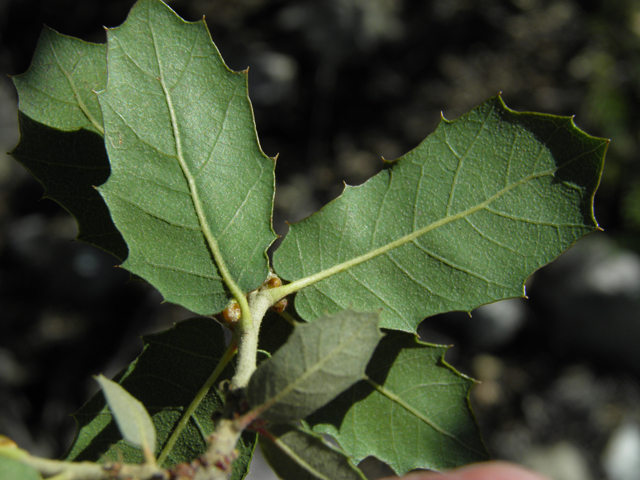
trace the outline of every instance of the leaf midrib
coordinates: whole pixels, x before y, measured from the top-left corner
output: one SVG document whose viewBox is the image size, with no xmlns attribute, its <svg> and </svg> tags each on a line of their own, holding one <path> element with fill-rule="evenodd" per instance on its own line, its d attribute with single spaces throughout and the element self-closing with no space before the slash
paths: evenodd
<svg viewBox="0 0 640 480">
<path fill-rule="evenodd" d="M 313 475 L 314 475 L 320 480 L 332 480 L 319 471 L 311 465 L 305 460 L 296 452 L 291 448 L 279 437 L 275 437 L 270 440 L 297 464 L 302 468 L 306 470 Z"/>
<path fill-rule="evenodd" d="M 475 453 L 484 454 L 465 443 L 455 435 L 441 427 L 432 420 L 420 412 L 397 395 L 376 382 L 366 375 L 365 381 L 375 389 L 379 393 L 391 401 L 399 405 L 409 413 L 423 422 L 437 432 L 452 439 L 465 448 Z"/>
<path fill-rule="evenodd" d="M 321 370 L 329 361 L 334 359 L 338 355 L 342 353 L 347 347 L 358 340 L 362 331 L 370 327 L 370 324 L 363 322 L 362 327 L 353 332 L 350 336 L 340 343 L 326 355 L 310 368 L 305 370 L 303 374 L 296 378 L 283 389 L 268 400 L 261 406 L 255 406 L 264 411 L 271 407 L 285 398 L 298 386 L 305 383 L 310 376 Z M 362 367 L 363 375 L 359 378 L 364 378 L 364 370 L 366 366 L 366 361 Z M 305 326 L 301 326 L 300 328 L 305 328 Z"/>
<path fill-rule="evenodd" d="M 190 171 L 183 153 L 181 137 L 172 98 L 166 83 L 155 32 L 153 28 L 153 24 L 150 21 L 149 26 L 151 34 L 159 72 L 159 76 L 158 80 L 161 86 L 170 116 L 171 125 L 176 149 L 176 157 L 185 177 L 201 229 L 217 267 L 224 282 L 234 297 L 240 302 L 245 298 L 242 291 L 233 279 L 224 260 L 217 241 L 212 232 L 203 209 L 203 202 L 200 200 L 195 178 Z"/>
<path fill-rule="evenodd" d="M 567 166 L 593 151 L 590 150 L 553 169 L 547 171 L 531 174 L 503 188 L 482 202 L 454 215 L 447 216 L 400 238 L 347 261 L 343 262 L 304 278 L 296 280 L 288 284 L 270 290 L 269 294 L 276 300 L 284 297 L 336 274 L 340 273 L 367 261 L 382 255 L 394 249 L 402 246 L 418 238 L 435 229 L 464 218 L 484 209 L 497 200 L 512 190 L 534 179 L 554 175 L 558 170 Z"/>
</svg>

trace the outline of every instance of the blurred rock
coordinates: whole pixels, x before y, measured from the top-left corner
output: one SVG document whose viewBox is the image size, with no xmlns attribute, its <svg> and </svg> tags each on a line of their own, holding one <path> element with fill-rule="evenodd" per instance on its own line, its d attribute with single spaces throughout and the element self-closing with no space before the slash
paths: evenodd
<svg viewBox="0 0 640 480">
<path fill-rule="evenodd" d="M 529 291 L 537 314 L 545 329 L 545 333 L 555 353 L 565 357 L 579 354 L 590 360 L 621 367 L 640 373 L 640 350 L 637 345 L 640 340 L 640 257 L 634 252 L 620 248 L 609 238 L 602 234 L 593 234 L 580 242 L 535 276 Z"/>
<path fill-rule="evenodd" d="M 581 450 L 574 445 L 568 442 L 563 441 L 549 447 L 543 447 L 539 446 L 531 448 L 529 452 L 524 456 L 521 462 L 524 465 L 535 471 L 545 475 L 555 480 L 592 480 L 588 465 Z"/>
<path fill-rule="evenodd" d="M 640 480 L 640 424 L 636 421 L 626 421 L 617 428 L 612 434 L 604 451 L 602 459 L 602 466 L 609 480 Z"/>
<path fill-rule="evenodd" d="M 491 350 L 506 345 L 513 339 L 525 322 L 527 314 L 526 299 L 509 299 L 506 300 L 482 306 L 472 312 L 472 315 L 469 321 L 470 336 L 474 345 L 483 350 Z"/>
<path fill-rule="evenodd" d="M 252 102 L 266 106 L 271 106 L 285 101 L 294 94 L 293 88 L 297 73 L 297 65 L 294 59 L 287 55 L 271 51 L 266 51 L 262 52 L 257 52 L 249 56 L 248 63 L 250 65 L 249 84 L 249 91 Z"/>
</svg>

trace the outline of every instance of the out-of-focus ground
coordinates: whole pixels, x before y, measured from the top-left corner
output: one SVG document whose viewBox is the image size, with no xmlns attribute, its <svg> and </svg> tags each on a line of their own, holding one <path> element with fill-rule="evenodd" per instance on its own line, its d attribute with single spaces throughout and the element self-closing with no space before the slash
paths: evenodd
<svg viewBox="0 0 640 480">
<path fill-rule="evenodd" d="M 184 17 L 195 21 L 204 14 L 216 44 L 232 70 L 250 69 L 250 88 L 261 144 L 268 155 L 279 153 L 274 224 L 279 234 L 286 234 L 286 223 L 302 219 L 342 192 L 342 181 L 358 185 L 381 169 L 381 156 L 392 160 L 414 147 L 437 126 L 441 113 L 452 120 L 500 91 L 509 107 L 572 116 L 583 131 L 612 139 L 602 183 L 596 198 L 596 215 L 605 232 L 594 234 L 530 279 L 527 290 L 529 300 L 511 300 L 478 309 L 471 317 L 463 313 L 427 318 L 420 332 L 425 341 L 455 345 L 446 358 L 461 371 L 482 381 L 471 398 L 489 449 L 495 457 L 525 464 L 558 480 L 640 480 L 640 78 L 640 2 L 631 0 L 431 0 L 182 0 L 168 3 Z M 70 241 L 75 235 L 75 222 L 53 202 L 41 199 L 43 189 L 10 157 L 0 153 L 0 430 L 34 453 L 53 457 L 61 455 L 73 437 L 74 421 L 69 417 L 95 390 L 92 374 L 113 375 L 138 354 L 141 334 L 158 331 L 190 315 L 186 311 L 160 302 L 159 294 L 140 282 L 127 282 L 127 273 L 113 268 L 114 260 L 89 246 Z M 102 27 L 121 24 L 133 2 L 129 0 L 0 0 L 0 73 L 17 74 L 26 71 L 43 23 L 66 34 L 97 42 L 106 40 Z M 10 151 L 18 141 L 16 96 L 9 77 L 0 77 L 0 152 Z M 385 473 L 367 461 L 372 478 Z M 273 478 L 255 468 L 251 478 Z"/>
</svg>

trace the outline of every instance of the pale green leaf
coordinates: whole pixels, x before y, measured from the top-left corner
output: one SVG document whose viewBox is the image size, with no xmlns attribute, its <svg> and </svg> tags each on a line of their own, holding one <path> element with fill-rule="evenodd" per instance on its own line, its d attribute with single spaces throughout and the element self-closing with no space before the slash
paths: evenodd
<svg viewBox="0 0 640 480">
<path fill-rule="evenodd" d="M 105 141 L 111 165 L 111 175 L 100 191 L 109 207 L 113 219 L 128 245 L 129 255 L 123 266 L 153 284 L 167 300 L 202 314 L 211 314 L 222 310 L 227 305 L 233 285 L 244 294 L 258 287 L 267 278 L 268 268 L 266 250 L 275 238 L 271 225 L 275 162 L 261 151 L 256 135 L 251 106 L 247 96 L 247 73 L 231 72 L 224 63 L 211 39 L 204 21 L 188 24 L 158 0 L 141 0 L 133 7 L 125 24 L 108 32 L 108 82 L 104 92 L 99 93 L 105 128 Z"/>
<path fill-rule="evenodd" d="M 110 170 L 102 136 L 102 116 L 95 91 L 104 88 L 106 81 L 106 46 L 84 42 L 58 33 L 45 27 L 41 35 L 33 60 L 27 72 L 13 78 L 19 97 L 20 143 L 11 153 L 45 188 L 45 195 L 60 204 L 76 218 L 79 228 L 78 239 L 101 248 L 122 260 L 127 257 L 127 247 L 112 221 L 104 201 L 94 187 L 107 181 Z"/>
<path fill-rule="evenodd" d="M 296 312 L 309 321 L 326 312 L 336 312 L 350 305 L 357 309 L 381 308 L 382 327 L 414 332 L 420 320 L 437 313 L 456 310 L 469 311 L 480 305 L 506 298 L 524 296 L 524 282 L 534 271 L 552 260 L 583 236 L 597 228 L 593 213 L 593 199 L 600 177 L 608 141 L 588 136 L 578 129 L 569 117 L 514 112 L 506 107 L 500 97 L 495 97 L 455 121 L 442 121 L 434 133 L 416 148 L 361 186 L 346 188 L 342 195 L 319 212 L 292 226 L 280 247 L 274 254 L 274 269 L 282 278 L 310 286 L 299 292 L 295 299 Z"/>
<path fill-rule="evenodd" d="M 148 413 L 143 404 L 124 389 L 120 384 L 108 379 L 102 375 L 95 377 L 102 389 L 111 413 L 116 422 L 124 440 L 144 450 L 147 449 L 151 452 L 155 452 L 156 442 L 156 434 L 154 425 Z"/>
<path fill-rule="evenodd" d="M 15 459 L 0 456 L 0 480 L 42 480 L 40 473 L 33 468 Z"/>
<path fill-rule="evenodd" d="M 279 478 L 286 480 L 362 480 L 366 478 L 360 470 L 352 464 L 348 456 L 325 441 L 321 436 L 302 428 L 288 425 L 275 425 L 267 429 L 272 438 L 260 435 L 259 442 L 265 458 Z"/>
<path fill-rule="evenodd" d="M 312 324 L 297 325 L 286 342 L 271 358 L 264 361 L 252 375 L 247 388 L 247 398 L 252 408 L 262 410 L 261 418 L 276 423 L 282 423 L 303 418 L 327 403 L 363 377 L 366 366 L 381 336 L 378 326 L 379 312 L 359 312 L 352 310 L 346 310 L 337 314 L 322 317 Z"/>
<path fill-rule="evenodd" d="M 139 357 L 115 377 L 116 381 L 143 403 L 152 418 L 157 433 L 156 458 L 176 427 L 182 415 L 218 364 L 225 350 L 223 329 L 213 320 L 208 318 L 194 318 L 179 323 L 172 329 L 156 334 L 143 337 L 144 349 Z M 131 463 L 140 463 L 143 458 L 140 450 L 123 441 L 102 393 L 98 392 L 74 416 L 78 426 L 76 438 L 66 456 L 66 460 L 83 461 L 96 461 L 106 459 Z M 205 451 L 206 437 L 212 433 L 214 428 L 212 414 L 223 409 L 223 399 L 216 388 L 212 388 L 189 420 L 162 466 L 168 466 L 184 462 L 190 462 Z M 239 480 L 246 475 L 256 441 L 255 434 L 245 431 L 238 445 L 239 457 L 233 464 L 233 480 Z M 219 382 L 231 378 L 234 372 L 229 365 L 219 378 Z"/>
<path fill-rule="evenodd" d="M 357 463 L 371 454 L 388 464 L 400 475 L 417 468 L 439 471 L 488 459 L 488 455 L 469 405 L 469 391 L 474 382 L 455 371 L 442 359 L 448 347 L 431 345 L 419 341 L 409 333 L 391 331 L 381 340 L 366 371 L 367 379 L 355 385 L 307 419 L 315 431 L 332 435 L 347 454 Z"/>
</svg>

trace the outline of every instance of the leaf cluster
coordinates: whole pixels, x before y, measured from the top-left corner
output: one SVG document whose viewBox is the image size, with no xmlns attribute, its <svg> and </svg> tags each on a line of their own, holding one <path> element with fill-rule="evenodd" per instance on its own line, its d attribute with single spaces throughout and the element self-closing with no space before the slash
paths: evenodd
<svg viewBox="0 0 640 480">
<path fill-rule="evenodd" d="M 597 227 L 592 208 L 608 142 L 585 134 L 567 117 L 513 112 L 498 95 L 455 121 L 442 120 L 434 133 L 361 186 L 346 186 L 341 196 L 307 219 L 293 225 L 270 261 L 266 251 L 276 238 L 272 226 L 276 160 L 261 152 L 247 90 L 247 72 L 232 72 L 223 61 L 203 21 L 187 23 L 159 0 L 138 0 L 125 23 L 109 31 L 107 45 L 90 44 L 44 28 L 30 70 L 13 79 L 19 92 L 21 141 L 12 154 L 44 185 L 47 195 L 68 210 L 79 222 L 79 239 L 113 254 L 129 272 L 155 286 L 166 299 L 200 315 L 159 334 L 145 337 L 143 353 L 112 381 L 98 376 L 103 391 L 77 412 L 78 432 L 65 460 L 147 466 L 133 475 L 193 476 L 202 471 L 210 478 L 244 478 L 257 440 L 277 474 L 286 479 L 363 478 L 356 463 L 372 454 L 401 474 L 416 468 L 441 470 L 488 458 L 467 400 L 473 382 L 443 361 L 447 348 L 422 342 L 415 335 L 424 317 L 453 310 L 469 311 L 489 302 L 524 295 L 525 279 Z M 332 435 L 340 448 L 327 444 L 319 434 Z M 281 310 L 295 294 L 293 312 Z M 233 333 L 229 343 L 219 322 Z"/>
</svg>

